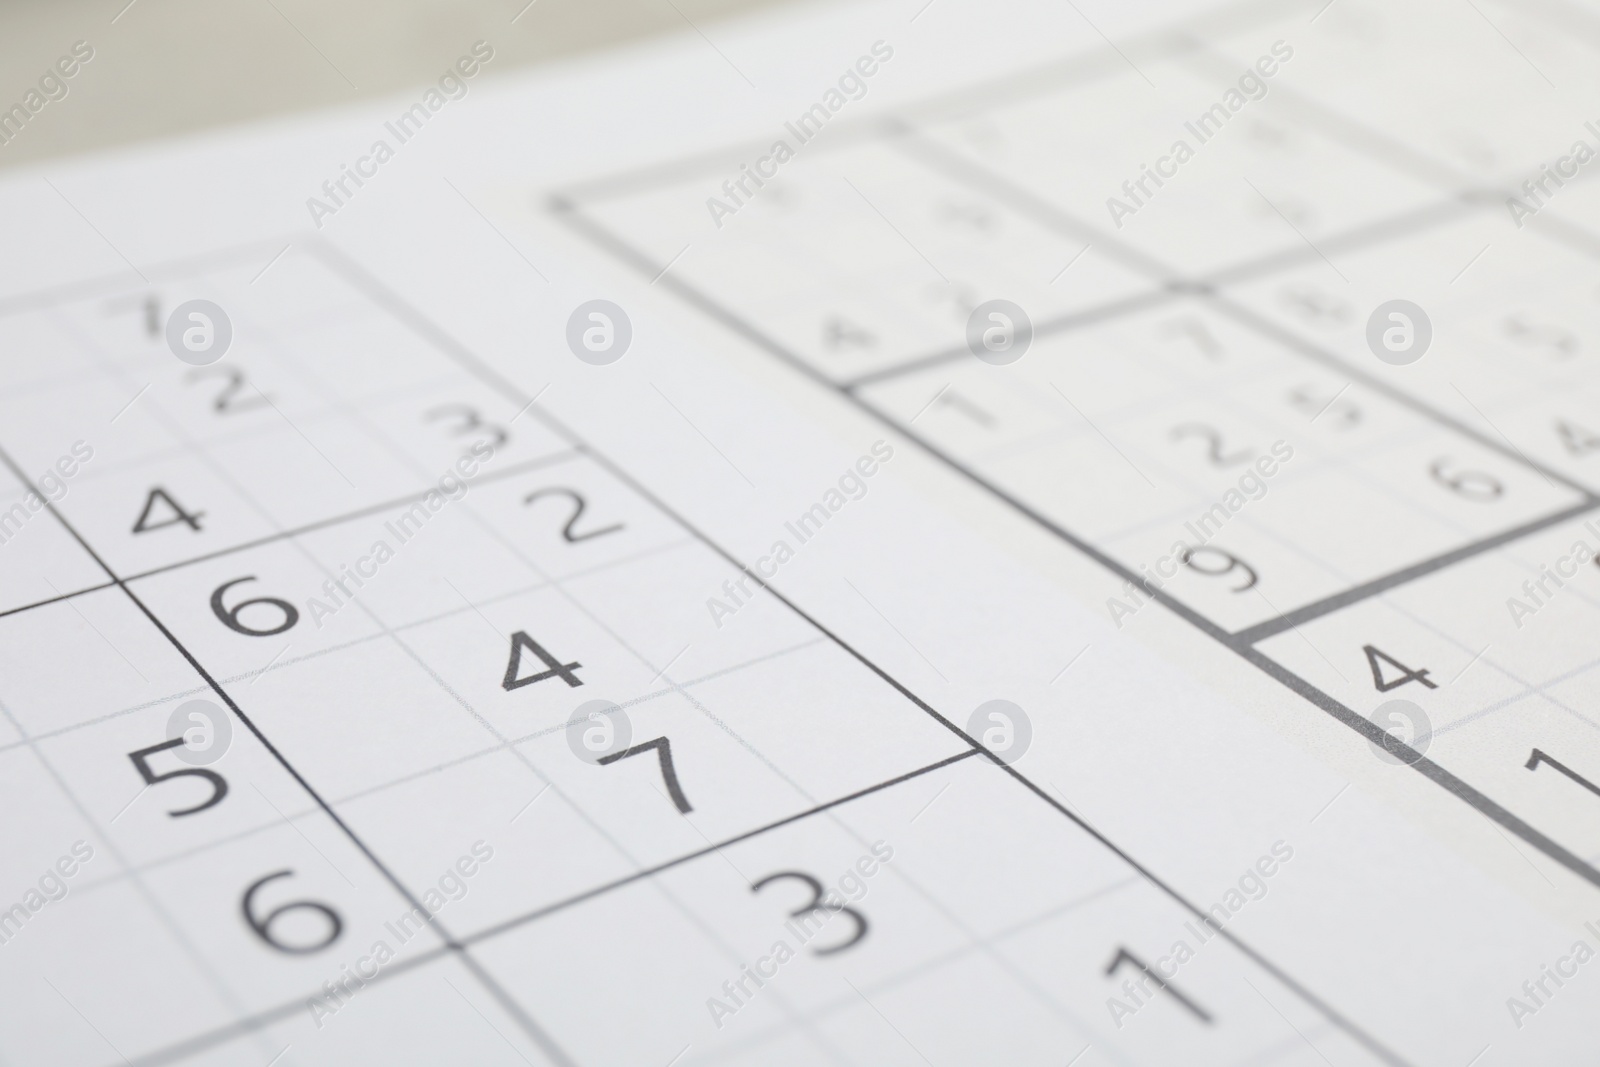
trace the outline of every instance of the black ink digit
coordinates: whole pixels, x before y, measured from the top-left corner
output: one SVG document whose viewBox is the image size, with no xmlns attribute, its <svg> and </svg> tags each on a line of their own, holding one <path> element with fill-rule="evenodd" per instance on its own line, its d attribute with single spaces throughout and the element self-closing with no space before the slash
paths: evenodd
<svg viewBox="0 0 1600 1067">
<path fill-rule="evenodd" d="M 438 406 L 426 412 L 424 418 L 430 422 L 435 421 L 441 417 L 454 417 L 461 421 L 454 427 L 453 436 L 460 436 L 478 430 L 486 431 L 493 439 L 488 442 L 491 449 L 497 449 L 509 439 L 509 431 L 498 424 L 484 421 L 478 410 L 466 404 L 453 403 Z"/>
<path fill-rule="evenodd" d="M 1555 424 L 1556 434 L 1568 452 L 1575 456 L 1582 456 L 1600 449 L 1600 435 L 1568 420 L 1558 419 Z"/>
<path fill-rule="evenodd" d="M 672 758 L 670 740 L 663 736 L 630 747 L 621 751 L 600 758 L 596 761 L 599 765 L 604 766 L 635 755 L 654 750 L 658 753 L 660 770 L 669 794 L 680 813 L 686 814 L 693 810 L 679 784 Z"/>
<path fill-rule="evenodd" d="M 1208 545 L 1186 548 L 1179 556 L 1180 563 L 1201 574 L 1214 577 L 1222 577 L 1238 569 L 1244 579 L 1244 583 L 1232 587 L 1231 591 L 1238 593 L 1253 588 L 1258 582 L 1257 572 L 1249 565 L 1227 551 Z M 1197 559 L 1214 559 L 1221 561 L 1222 567 L 1203 566 Z"/>
<path fill-rule="evenodd" d="M 189 526 L 192 531 L 200 532 L 202 528 L 199 520 L 204 517 L 205 511 L 189 513 L 179 504 L 161 486 L 150 489 L 142 509 L 132 529 L 134 534 L 148 532 L 182 523 Z M 158 502 L 164 503 L 171 516 L 152 521 L 152 514 Z"/>
<path fill-rule="evenodd" d="M 258 390 L 255 395 L 236 399 L 239 393 L 250 384 L 243 373 L 235 367 L 223 366 L 212 366 L 195 369 L 189 373 L 188 380 L 193 383 L 204 378 L 220 376 L 226 379 L 222 389 L 212 400 L 212 409 L 219 414 L 233 414 L 269 405 L 269 399 Z"/>
<path fill-rule="evenodd" d="M 306 900 L 294 901 L 280 905 L 261 917 L 256 916 L 253 907 L 253 897 L 266 884 L 277 879 L 292 876 L 294 872 L 288 868 L 260 878 L 245 890 L 241 904 L 242 915 L 247 925 L 266 943 L 279 951 L 291 954 L 308 954 L 322 950 L 336 941 L 342 932 L 343 926 L 340 916 L 334 909 L 320 902 Z M 328 921 L 328 932 L 322 940 L 312 944 L 292 945 L 275 939 L 271 932 L 272 923 L 286 913 L 302 909 L 313 911 L 323 916 Z"/>
<path fill-rule="evenodd" d="M 570 687 L 579 687 L 584 683 L 573 673 L 583 665 L 577 662 L 562 663 L 525 632 L 519 631 L 511 635 L 511 645 L 510 656 L 503 681 L 503 688 L 508 691 L 545 680 L 558 677 Z M 519 679 L 522 651 L 525 648 L 532 652 L 546 667 L 544 671 Z"/>
<path fill-rule="evenodd" d="M 1220 467 L 1237 466 L 1249 462 L 1254 450 L 1248 446 L 1227 454 L 1223 453 L 1223 438 L 1219 431 L 1208 425 L 1196 423 L 1186 423 L 1173 428 L 1170 435 L 1172 441 L 1176 441 L 1191 437 L 1200 437 L 1208 442 L 1208 456 L 1212 465 Z"/>
<path fill-rule="evenodd" d="M 562 537 L 569 543 L 576 543 L 625 529 L 623 522 L 579 533 L 575 528 L 586 509 L 586 501 L 577 491 L 564 487 L 552 487 L 534 491 L 525 498 L 524 505 L 530 505 L 539 498 L 549 496 L 565 497 L 573 503 L 573 509 L 562 530 Z"/>
<path fill-rule="evenodd" d="M 1536 770 L 1542 761 L 1557 771 L 1596 795 L 1600 797 L 1600 787 L 1535 747 L 1525 765 L 1526 769 Z"/>
<path fill-rule="evenodd" d="M 1426 668 L 1414 670 L 1370 644 L 1363 646 L 1376 690 L 1380 692 L 1386 692 L 1411 682 L 1417 682 L 1431 689 L 1437 688 L 1436 684 L 1429 679 L 1430 670 Z M 1400 672 L 1398 676 L 1386 679 L 1383 668 L 1384 663 Z"/>
<path fill-rule="evenodd" d="M 291 628 L 297 623 L 299 616 L 298 610 L 288 601 L 271 597 L 260 597 L 241 601 L 230 609 L 223 604 L 223 595 L 235 585 L 256 580 L 255 576 L 247 576 L 224 583 L 213 592 L 210 599 L 210 606 L 217 618 L 226 626 L 238 633 L 254 636 L 269 636 L 281 633 Z M 282 620 L 274 627 L 262 629 L 254 628 L 245 624 L 240 617 L 244 609 L 257 604 L 271 605 L 282 613 Z"/>
<path fill-rule="evenodd" d="M 1465 498 L 1481 502 L 1491 501 L 1504 495 L 1504 487 L 1500 481 L 1488 473 L 1469 469 L 1451 473 L 1445 469 L 1452 462 L 1447 456 L 1436 460 L 1429 466 L 1429 473 L 1433 480 Z"/>
<path fill-rule="evenodd" d="M 197 806 L 167 812 L 170 817 L 180 817 L 197 813 L 217 805 L 228 793 L 228 783 L 219 773 L 205 768 L 189 767 L 158 774 L 149 767 L 147 759 L 154 754 L 184 745 L 186 740 L 182 736 L 127 754 L 147 785 L 153 785 L 157 783 L 185 776 L 201 777 L 212 785 L 212 795 Z"/>
<path fill-rule="evenodd" d="M 841 943 L 825 948 L 813 948 L 815 955 L 831 955 L 852 947 L 864 938 L 868 930 L 868 923 L 864 915 L 843 903 L 825 901 L 823 885 L 812 875 L 796 871 L 784 871 L 769 875 L 752 884 L 752 892 L 758 892 L 768 884 L 781 879 L 792 879 L 800 881 L 810 887 L 813 896 L 810 902 L 790 912 L 790 918 L 797 919 L 820 913 L 843 913 L 849 915 L 855 924 L 855 930 L 849 938 Z"/>
<path fill-rule="evenodd" d="M 1211 1015 L 1140 959 L 1120 945 L 1104 972 L 1109 977 L 1114 976 L 1116 971 L 1125 963 L 1133 967 L 1153 982 L 1159 990 L 1171 996 L 1204 1023 L 1210 1024 L 1214 1021 Z"/>
</svg>

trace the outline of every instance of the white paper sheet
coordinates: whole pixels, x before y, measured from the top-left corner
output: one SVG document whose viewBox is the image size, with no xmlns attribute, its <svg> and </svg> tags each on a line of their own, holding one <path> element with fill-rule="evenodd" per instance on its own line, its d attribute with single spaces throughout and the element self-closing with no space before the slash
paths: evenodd
<svg viewBox="0 0 1600 1067">
<path fill-rule="evenodd" d="M 1584 1062 L 1593 1046 L 1600 921 L 1600 690 L 1592 677 L 1600 536 L 1594 181 L 1596 14 L 1568 6 L 1274 4 L 1130 11 L 935 2 L 796 10 L 495 82 L 492 40 L 461 42 L 455 73 L 384 104 L 15 174 L 0 184 L 9 238 L 0 263 L 0 789 L 0 1063 L 1512 1064 Z"/>
</svg>

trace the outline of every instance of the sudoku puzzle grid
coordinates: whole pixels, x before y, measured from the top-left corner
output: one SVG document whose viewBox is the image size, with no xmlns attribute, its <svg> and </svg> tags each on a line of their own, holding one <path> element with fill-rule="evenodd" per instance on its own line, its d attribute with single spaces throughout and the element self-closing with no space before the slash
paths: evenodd
<svg viewBox="0 0 1600 1067">
<path fill-rule="evenodd" d="M 894 1020 L 917 1012 L 916 1040 L 972 1062 L 1059 1050 L 1083 1064 L 1152 1062 L 1180 1041 L 1191 1063 L 1399 1062 L 1394 1055 L 1204 913 L 1214 901 L 1188 901 L 775 592 L 763 589 L 729 628 L 711 627 L 701 601 L 741 567 L 340 253 L 299 240 L 289 249 L 244 249 L 123 278 L 14 299 L 0 307 L 6 361 L 0 411 L 6 542 L 0 546 L 0 776 L 18 855 L 54 855 L 82 842 L 67 894 L 6 925 L 1 990 L 13 1009 L 0 1051 L 68 1062 L 293 1064 L 302 1061 L 915 1063 L 923 1054 Z M 165 307 L 197 297 L 228 308 L 235 339 L 225 362 L 193 369 L 173 361 L 159 333 Z M 597 698 L 625 708 L 634 742 L 669 741 L 673 779 L 658 748 L 603 765 L 576 758 L 567 741 L 582 705 Z M 179 763 L 170 717 L 196 697 L 227 706 L 232 740 L 214 763 Z M 1160 989 L 1122 990 L 1180 937 L 1194 941 L 1196 957 Z M 1116 1027 L 1106 998 L 1131 997 L 1139 1018 Z M 715 1026 L 714 997 L 739 1025 Z"/>
<path fill-rule="evenodd" d="M 704 199 L 767 147 L 762 143 L 569 187 L 545 202 L 555 216 L 737 336 L 874 416 L 1117 576 L 1107 614 L 1136 630 L 1139 611 L 1170 611 L 1492 819 L 1524 860 L 1538 852 L 1600 886 L 1600 700 L 1593 635 L 1600 630 L 1600 467 L 1599 210 L 1587 177 L 1572 180 L 1520 231 L 1509 224 L 1507 202 L 1524 178 L 1586 131 L 1577 122 L 1538 128 L 1489 78 L 1427 92 L 1428 63 L 1503 25 L 1522 42 L 1493 55 L 1538 87 L 1544 64 L 1593 65 L 1600 20 L 1579 7 L 1493 7 L 1489 26 L 1388 5 L 1346 4 L 1318 26 L 1322 5 L 1248 5 L 1087 56 L 857 123 L 840 118 L 714 228 Z M 1121 219 L 1100 208 L 1179 134 L 1277 39 L 1318 59 L 1294 58 L 1178 171 Z M 1363 335 L 1373 307 L 1396 296 L 1423 301 L 1436 331 L 1432 351 L 1411 367 L 1380 364 Z M 1018 363 L 995 367 L 972 357 L 962 331 L 976 304 L 999 297 L 1017 303 L 1033 319 L 1033 343 Z M 1423 709 L 1423 722 L 1398 723 L 1380 709 L 1396 697 Z M 1143 83 L 1195 101 L 1185 113 Z"/>
</svg>

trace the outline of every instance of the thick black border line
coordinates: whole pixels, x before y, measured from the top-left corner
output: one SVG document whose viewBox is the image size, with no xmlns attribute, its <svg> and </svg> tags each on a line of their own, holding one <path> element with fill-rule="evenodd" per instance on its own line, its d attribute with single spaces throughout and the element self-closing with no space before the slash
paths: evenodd
<svg viewBox="0 0 1600 1067">
<path fill-rule="evenodd" d="M 746 341 L 776 357 L 913 442 L 957 472 L 1115 574 L 1143 589 L 1146 594 L 1371 742 L 1396 753 L 1399 758 L 1501 826 L 1593 885 L 1600 886 L 1600 870 L 1530 825 L 1497 802 L 1397 740 L 1370 721 L 1160 589 L 1144 588 L 1144 577 L 1071 532 L 946 453 L 905 424 L 887 415 L 849 387 L 835 382 L 746 321 L 673 274 L 661 275 L 660 265 L 582 213 L 566 198 L 552 200 L 553 211 L 580 233 Z M 1488 538 L 1479 551 L 1499 546 L 1505 539 Z M 1575 514 L 1597 507 L 1592 497 Z M 1452 554 L 1446 563 L 1465 556 Z M 1341 373 L 1353 373 L 1340 364 Z"/>
<path fill-rule="evenodd" d="M 395 963 L 371 981 L 397 977 L 446 956 L 457 956 L 552 1061 L 565 1067 L 576 1063 L 468 951 L 471 946 L 702 856 L 980 754 L 1053 808 L 1195 918 L 1213 928 L 1240 953 L 1384 1063 L 1406 1067 L 1406 1062 L 1229 930 L 1215 924 L 1205 912 L 1025 776 L 988 753 L 975 739 L 769 584 L 632 477 L 542 409 L 527 409 L 571 447 L 494 473 L 497 478 L 581 456 L 596 463 L 688 533 L 767 590 L 772 596 L 968 746 L 963 752 L 735 836 L 719 844 L 672 859 L 463 936 L 452 935 L 434 916 L 430 919 L 444 944 Z M 363 515 L 415 498 L 410 495 L 402 500 L 360 509 L 350 514 L 125 577 L 119 576 L 51 502 L 45 504 L 58 523 L 109 577 L 93 589 L 119 588 L 389 884 L 414 908 L 421 903 L 311 784 L 176 636 L 133 591 L 129 582 Z M 314 256 L 363 295 L 481 381 L 521 407 L 532 399 L 344 254 L 320 241 L 300 240 L 297 250 Z M 304 1010 L 304 1000 L 294 1000 L 147 1053 L 133 1061 L 141 1067 L 154 1067 L 201 1052 Z M 99 288 L 125 289 L 120 275 L 63 290 L 79 300 Z M 0 462 L 24 485 L 38 492 L 31 479 L 1 447 Z M 31 294 L 21 311 L 55 302 L 52 290 Z M 191 258 L 184 263 L 229 262 L 236 256 L 226 252 Z"/>
<path fill-rule="evenodd" d="M 1407 1062 L 1226 928 L 1218 925 L 1199 907 L 1077 814 L 1072 812 L 1013 767 L 994 757 L 977 741 L 875 663 L 771 585 L 757 571 L 742 562 L 607 457 L 588 446 L 588 456 L 753 581 L 973 749 L 982 752 L 1023 787 L 1039 797 L 1198 920 L 1212 928 L 1246 957 L 1379 1059 L 1397 1067 Z M 320 244 L 314 247 L 324 260 L 407 325 L 424 336 L 491 387 L 519 406 L 530 400 L 520 388 L 417 311 L 352 260 L 331 246 Z M 550 413 L 537 409 L 533 412 L 552 430 L 572 443 L 581 440 Z M 1377 736 L 1388 737 L 1369 722 Z M 519 925 L 522 920 L 512 920 L 509 925 Z"/>
</svg>

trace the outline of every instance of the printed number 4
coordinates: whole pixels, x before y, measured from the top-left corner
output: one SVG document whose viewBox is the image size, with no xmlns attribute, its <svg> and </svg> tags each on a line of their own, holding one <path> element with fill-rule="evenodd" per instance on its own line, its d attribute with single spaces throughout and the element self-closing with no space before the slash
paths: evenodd
<svg viewBox="0 0 1600 1067">
<path fill-rule="evenodd" d="M 148 532 L 182 523 L 187 525 L 195 532 L 200 532 L 202 528 L 199 520 L 205 515 L 204 511 L 189 513 L 179 504 L 161 486 L 150 489 L 143 507 L 132 529 L 135 534 Z M 164 503 L 171 516 L 151 521 L 158 501 Z"/>
<path fill-rule="evenodd" d="M 1385 653 L 1372 645 L 1364 645 L 1363 650 L 1367 659 L 1375 687 L 1380 692 L 1386 692 L 1413 681 L 1418 682 L 1430 689 L 1438 688 L 1436 684 L 1429 679 L 1429 669 L 1425 668 L 1414 670 Z M 1396 678 L 1385 678 L 1383 668 L 1384 663 L 1401 672 Z"/>
<path fill-rule="evenodd" d="M 522 630 L 511 635 L 510 655 L 503 681 L 503 688 L 507 691 L 559 676 L 570 687 L 578 687 L 584 684 L 574 672 L 583 665 L 577 662 L 562 663 Z M 530 650 L 546 667 L 544 671 L 524 677 L 520 677 L 522 649 Z"/>
</svg>

